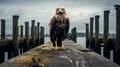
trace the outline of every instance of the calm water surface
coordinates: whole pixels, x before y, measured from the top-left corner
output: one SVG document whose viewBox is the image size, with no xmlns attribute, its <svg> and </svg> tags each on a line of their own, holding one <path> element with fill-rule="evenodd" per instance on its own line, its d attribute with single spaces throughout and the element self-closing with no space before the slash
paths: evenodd
<svg viewBox="0 0 120 67">
<path fill-rule="evenodd" d="M 77 37 L 77 43 L 78 43 L 83 46 L 85 47 L 85 37 Z M 50 41 L 50 37 L 45 37 L 45 43 Z"/>
<path fill-rule="evenodd" d="M 85 37 L 77 37 L 77 43 L 78 43 L 84 47 L 85 47 L 85 43 L 86 45 L 85 41 Z M 110 60 L 113 61 L 113 51 L 110 51 Z M 50 41 L 50 37 L 45 37 L 45 43 Z M 6 58 L 8 58 L 8 54 L 9 53 L 5 52 L 5 61 L 9 59 Z M 103 57 L 103 52 L 104 48 L 102 46 L 101 48 L 101 54 Z M 11 37 L 8 38 L 11 39 Z"/>
</svg>

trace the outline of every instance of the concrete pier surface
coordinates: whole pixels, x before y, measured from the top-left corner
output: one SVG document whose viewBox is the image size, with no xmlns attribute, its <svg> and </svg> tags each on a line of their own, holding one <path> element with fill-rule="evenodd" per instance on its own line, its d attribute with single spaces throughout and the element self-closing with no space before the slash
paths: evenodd
<svg viewBox="0 0 120 67">
<path fill-rule="evenodd" d="M 0 67 L 120 67 L 119 65 L 98 54 L 92 51 L 91 50 L 84 47 L 79 44 L 76 43 L 71 40 L 64 40 L 65 48 L 67 49 L 63 50 L 62 49 L 54 50 L 51 44 L 51 42 L 46 43 L 42 45 L 30 50 L 19 56 L 18 56 L 0 64 Z"/>
</svg>

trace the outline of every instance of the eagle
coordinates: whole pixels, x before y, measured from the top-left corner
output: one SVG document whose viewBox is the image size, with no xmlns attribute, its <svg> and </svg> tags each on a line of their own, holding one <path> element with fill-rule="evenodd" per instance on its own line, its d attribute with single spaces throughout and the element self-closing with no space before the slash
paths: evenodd
<svg viewBox="0 0 120 67">
<path fill-rule="evenodd" d="M 63 49 L 65 49 L 64 46 L 63 42 L 62 42 L 65 38 L 66 40 L 66 38 L 68 34 L 70 23 L 69 22 L 69 18 L 67 16 L 66 11 L 64 7 L 59 7 L 55 9 L 57 10 L 56 11 L 55 16 L 53 16 L 49 24 L 50 30 L 50 39 L 53 45 L 54 49 L 56 49 L 57 51 L 58 47 L 59 47 Z"/>
</svg>

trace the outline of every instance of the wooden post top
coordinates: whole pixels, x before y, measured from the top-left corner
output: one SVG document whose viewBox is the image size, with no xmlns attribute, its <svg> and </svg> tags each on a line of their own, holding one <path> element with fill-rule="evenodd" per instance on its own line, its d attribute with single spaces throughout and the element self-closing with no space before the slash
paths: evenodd
<svg viewBox="0 0 120 67">
<path fill-rule="evenodd" d="M 101 17 L 99 15 L 95 15 L 96 19 L 97 18 Z"/>
<path fill-rule="evenodd" d="M 32 22 L 35 22 L 35 20 L 32 20 Z"/>
<path fill-rule="evenodd" d="M 1 21 L 5 21 L 5 19 L 1 19 Z"/>
<path fill-rule="evenodd" d="M 35 20 L 32 20 L 32 26 L 33 28 L 35 24 Z"/>
<path fill-rule="evenodd" d="M 120 10 L 120 5 L 114 5 L 114 6 L 116 10 Z"/>
<path fill-rule="evenodd" d="M 26 21 L 25 24 L 28 24 L 30 22 Z"/>
<path fill-rule="evenodd" d="M 103 12 L 109 14 L 111 12 L 108 10 L 106 10 Z"/>
<path fill-rule="evenodd" d="M 86 27 L 87 26 L 90 24 L 86 23 Z"/>
<path fill-rule="evenodd" d="M 95 18 L 91 17 L 89 18 L 92 20 Z"/>
<path fill-rule="evenodd" d="M 38 26 L 40 23 L 41 22 L 37 22 Z"/>
<path fill-rule="evenodd" d="M 20 17 L 17 15 L 13 15 L 13 17 L 18 18 Z"/>
</svg>

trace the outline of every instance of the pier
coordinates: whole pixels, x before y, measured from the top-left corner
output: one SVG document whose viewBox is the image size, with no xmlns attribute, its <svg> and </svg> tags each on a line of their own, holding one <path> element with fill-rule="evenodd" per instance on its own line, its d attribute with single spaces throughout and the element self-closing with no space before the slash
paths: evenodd
<svg viewBox="0 0 120 67">
<path fill-rule="evenodd" d="M 25 36 L 23 36 L 23 25 L 18 26 L 18 21 L 19 17 L 18 15 L 14 15 L 13 18 L 13 24 L 12 22 L 13 26 L 13 32 L 11 33 L 13 33 L 12 37 L 13 35 L 12 39 L 9 39 L 5 37 L 5 28 L 6 30 L 5 25 L 5 19 L 1 19 L 1 33 L 0 48 L 0 63 L 3 62 L 4 62 L 5 58 L 5 54 L 3 53 L 8 52 L 8 58 L 6 59 L 9 59 L 22 54 L 23 53 L 29 50 L 30 49 L 31 49 L 44 43 L 44 27 L 40 26 L 40 23 L 38 22 L 35 30 L 35 20 L 33 20 L 31 21 L 32 25 L 31 30 L 31 37 L 29 36 L 29 32 L 30 26 L 29 28 L 29 23 L 27 20 L 25 23 Z M 19 31 L 19 27 L 20 29 L 20 36 L 19 38 L 19 33 L 18 33 Z"/>
<path fill-rule="evenodd" d="M 59 50 L 54 50 L 51 42 L 44 43 L 44 27 L 42 26 L 40 26 L 40 22 L 37 23 L 37 25 L 35 20 L 31 20 L 31 27 L 29 26 L 30 22 L 26 21 L 25 22 L 25 27 L 22 25 L 18 26 L 19 22 L 18 21 L 20 16 L 16 15 L 13 15 L 12 18 L 13 21 L 12 26 L 13 26 L 12 31 L 12 39 L 9 39 L 5 37 L 6 31 L 5 33 L 6 27 L 6 21 L 5 19 L 1 19 L 1 30 L 0 49 L 0 67 L 21 67 L 19 66 L 26 67 L 120 67 L 120 26 L 120 5 L 115 5 L 116 15 L 116 38 L 110 38 L 108 37 L 109 31 L 109 17 L 110 11 L 108 10 L 106 10 L 102 13 L 104 13 L 104 37 L 102 38 L 99 37 L 99 18 L 101 18 L 100 15 L 95 15 L 94 17 L 90 17 L 90 24 L 88 23 L 85 24 L 86 32 L 86 47 L 84 47 L 77 43 L 77 37 L 76 35 L 77 31 L 76 27 L 72 28 L 71 33 L 69 34 L 67 39 L 63 41 L 66 49 L 65 50 L 57 49 Z M 113 52 L 113 61 L 110 61 L 110 50 L 114 51 Z M 8 54 L 8 59 L 9 60 L 5 61 L 5 52 L 9 53 Z M 104 51 L 103 56 L 99 55 L 101 54 L 101 47 L 104 47 Z M 95 23 L 95 34 L 94 36 L 93 29 L 93 25 Z M 25 35 L 23 35 L 23 30 L 25 33 Z M 35 25 L 36 23 L 36 27 Z M 19 32 L 20 30 L 20 34 Z M 95 22 L 94 21 L 95 19 Z"/>
<path fill-rule="evenodd" d="M 91 17 L 90 20 L 90 33 L 89 30 L 89 23 L 84 24 L 86 25 L 86 47 L 98 53 L 99 54 L 101 54 L 101 47 L 105 48 L 104 49 L 104 53 L 103 54 L 106 58 L 110 59 L 110 52 L 112 49 L 113 53 L 113 61 L 119 64 L 120 64 L 120 56 L 119 58 L 120 54 L 120 34 L 119 36 L 120 32 L 120 27 L 119 29 L 120 25 L 120 5 L 115 5 L 116 15 L 116 38 L 109 38 L 109 17 L 110 11 L 108 10 L 106 10 L 102 13 L 104 13 L 104 20 L 103 24 L 104 22 L 103 30 L 104 28 L 103 33 L 104 31 L 103 35 L 104 34 L 103 38 L 100 38 L 99 35 L 99 20 L 100 16 L 99 15 L 95 15 L 95 17 Z M 95 34 L 93 37 L 93 23 L 95 23 Z M 92 21 L 95 19 L 95 22 Z"/>
<path fill-rule="evenodd" d="M 51 46 L 51 42 L 46 43 L 31 50 L 28 50 L 30 51 L 24 53 L 24 54 L 11 59 L 1 64 L 0 63 L 0 67 L 2 66 L 5 67 L 21 67 L 19 66 L 26 67 L 118 67 L 120 66 L 107 59 L 92 51 L 91 50 L 84 47 L 79 44 L 78 44 L 71 40 L 64 40 L 65 48 L 67 49 L 63 50 L 59 50 L 55 51 Z"/>
</svg>

